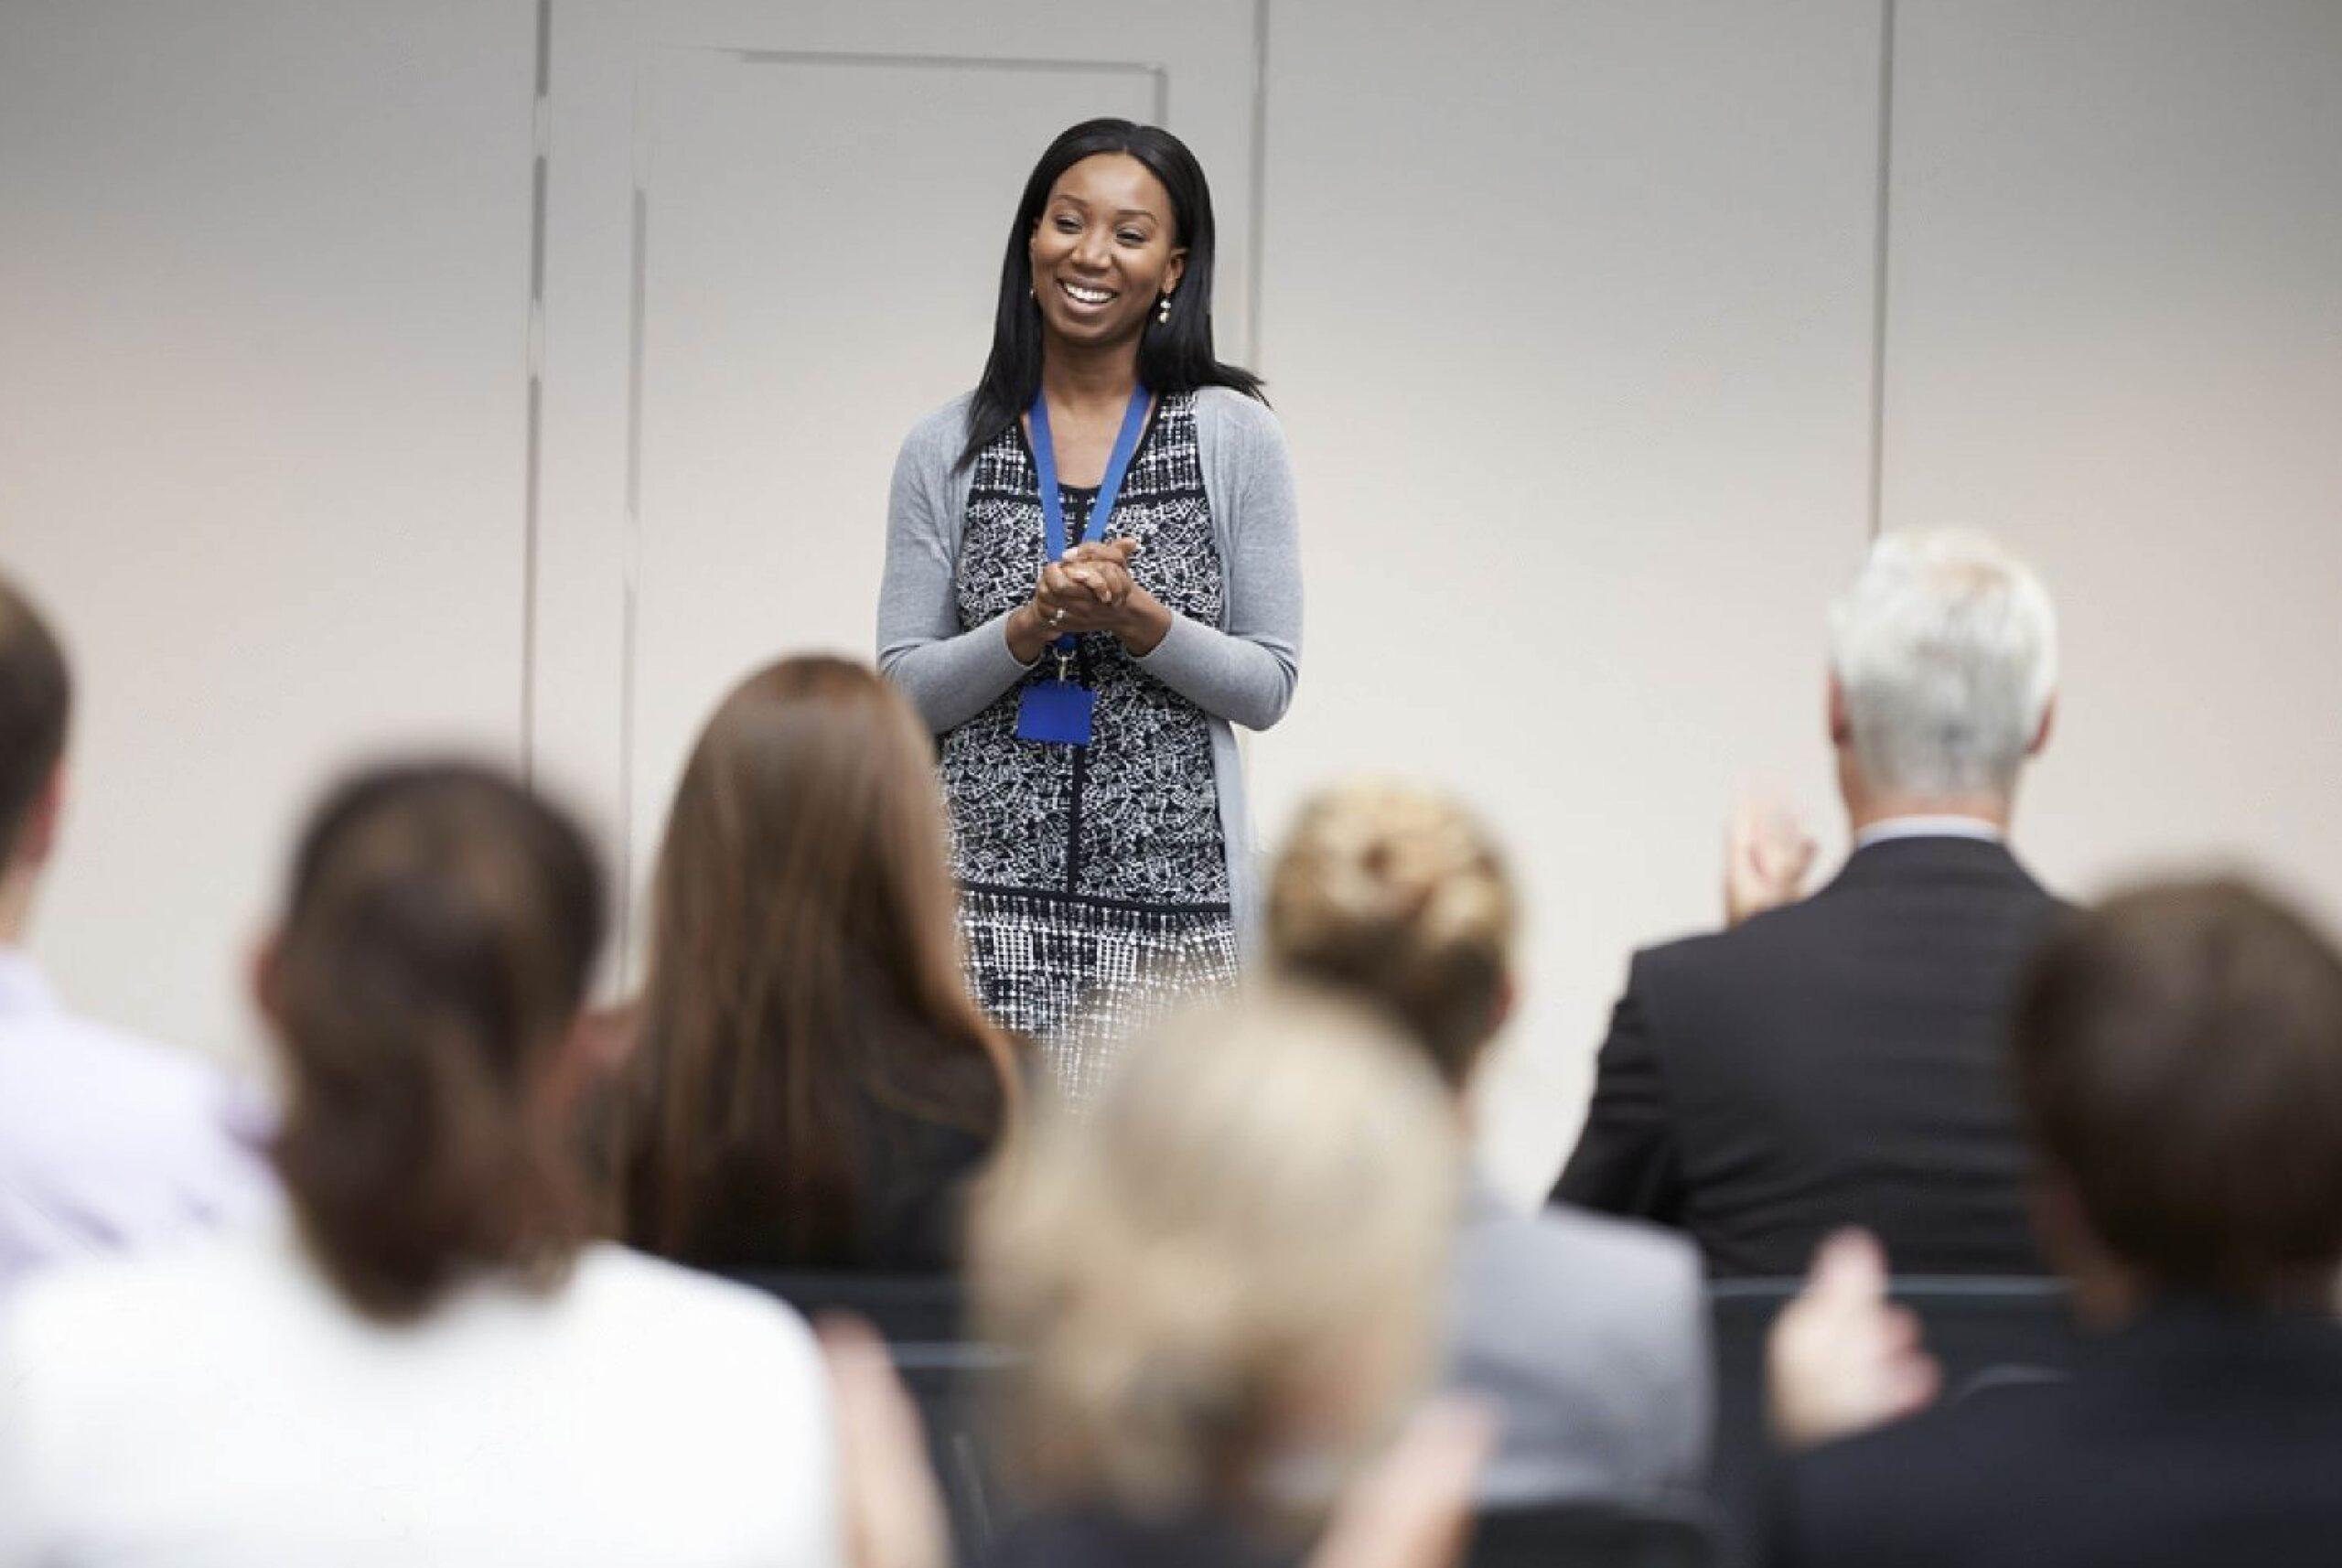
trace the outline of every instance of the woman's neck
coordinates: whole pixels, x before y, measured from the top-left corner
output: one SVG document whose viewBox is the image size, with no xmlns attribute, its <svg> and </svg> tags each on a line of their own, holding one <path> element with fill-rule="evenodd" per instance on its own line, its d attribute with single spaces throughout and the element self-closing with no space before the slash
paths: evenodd
<svg viewBox="0 0 2342 1568">
<path fill-rule="evenodd" d="M 1098 345 L 1072 345 L 1058 341 L 1044 342 L 1041 386 L 1052 408 L 1069 412 L 1120 409 L 1137 384 L 1138 345 L 1135 337 L 1119 343 Z"/>
</svg>

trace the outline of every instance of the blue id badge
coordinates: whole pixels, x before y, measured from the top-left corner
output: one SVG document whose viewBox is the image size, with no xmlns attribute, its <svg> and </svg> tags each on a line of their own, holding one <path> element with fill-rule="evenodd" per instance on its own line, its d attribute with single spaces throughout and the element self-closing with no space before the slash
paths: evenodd
<svg viewBox="0 0 2342 1568">
<path fill-rule="evenodd" d="M 1057 654 L 1057 678 L 1027 683 L 1021 693 L 1015 736 L 1024 741 L 1087 747 L 1091 742 L 1096 693 L 1069 680 L 1078 640 L 1069 632 L 1057 637 L 1050 645 Z M 1030 434 L 1043 520 L 1046 559 L 1058 560 L 1067 553 L 1068 543 L 1045 391 L 1037 392 L 1030 411 Z M 1150 394 L 1143 383 L 1132 390 L 1120 431 L 1084 528 L 1103 538 L 1122 483 L 1144 431 Z"/>
<path fill-rule="evenodd" d="M 1015 734 L 1019 739 L 1039 743 L 1086 746 L 1090 744 L 1096 693 L 1088 687 L 1061 680 L 1043 680 L 1027 684 L 1021 693 Z"/>
</svg>

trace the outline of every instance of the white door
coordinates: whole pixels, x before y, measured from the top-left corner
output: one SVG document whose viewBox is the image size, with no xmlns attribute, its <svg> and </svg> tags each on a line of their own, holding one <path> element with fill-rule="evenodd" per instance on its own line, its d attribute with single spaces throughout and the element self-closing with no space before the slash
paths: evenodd
<svg viewBox="0 0 2342 1568">
<path fill-rule="evenodd" d="M 1078 120 L 1105 113 L 1168 124 L 1192 145 L 1212 180 L 1222 255 L 1217 307 L 1227 354 L 1241 353 L 1249 337 L 1256 14 L 1251 3 L 1028 8 L 953 4 L 638 5 L 620 0 L 576 0 L 550 7 L 543 349 L 543 420 L 537 546 L 534 756 L 544 776 L 606 825 L 630 890 L 642 886 L 682 757 L 705 714 L 740 675 L 783 652 L 823 649 L 870 658 L 889 476 L 897 444 L 917 417 L 972 385 L 987 350 L 1002 252 L 1022 182 L 1048 139 Z M 630 950 L 640 928 L 631 897 L 621 915 Z"/>
</svg>

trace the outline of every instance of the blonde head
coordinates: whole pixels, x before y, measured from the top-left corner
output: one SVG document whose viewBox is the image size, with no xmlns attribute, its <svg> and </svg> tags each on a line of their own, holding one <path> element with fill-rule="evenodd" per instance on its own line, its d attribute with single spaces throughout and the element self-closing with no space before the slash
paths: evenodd
<svg viewBox="0 0 2342 1568">
<path fill-rule="evenodd" d="M 1460 1089 L 1501 1020 L 1507 1003 L 1519 908 L 1509 878 L 1491 838 L 1467 811 L 1446 796 L 1403 785 L 1369 782 L 1322 792 L 1305 805 L 1273 874 L 1268 900 L 1269 948 L 1279 965 L 1292 974 L 1362 995 L 1392 1013 L 1414 1033 L 1450 1084 Z"/>
<path fill-rule="evenodd" d="M 1013 1148 L 979 1204 L 972 1240 L 972 1274 L 980 1328 L 1031 1360 L 1007 1412 L 1009 1448 L 1040 1499 L 1100 1501 L 1136 1513 L 1256 1504 L 1263 1475 L 1289 1459 L 1344 1467 L 1381 1437 L 1428 1373 L 1461 1159 L 1454 1115 L 1419 1056 L 1371 1017 L 1334 1001 L 1283 993 L 1176 1017 L 1133 1047 L 1096 1101 L 1078 1115 L 1053 1106 Z"/>
</svg>

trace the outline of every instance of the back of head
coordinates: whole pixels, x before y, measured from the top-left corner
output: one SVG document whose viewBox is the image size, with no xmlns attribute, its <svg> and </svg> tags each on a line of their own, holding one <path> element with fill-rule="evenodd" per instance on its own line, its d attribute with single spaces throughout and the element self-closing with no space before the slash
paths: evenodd
<svg viewBox="0 0 2342 1568">
<path fill-rule="evenodd" d="M 30 814 L 62 757 L 70 710 L 70 678 L 61 648 L 32 602 L 4 577 L 0 577 L 0 867 L 5 867 L 16 852 Z"/>
<path fill-rule="evenodd" d="M 845 1261 L 854 1249 L 865 1180 L 855 1138 L 861 1109 L 871 1101 L 990 1137 L 1005 1116 L 1015 1075 L 1007 1047 L 968 993 L 962 968 L 943 811 L 929 736 L 903 697 L 865 667 L 840 659 L 803 656 L 754 672 L 730 693 L 701 734 L 675 794 L 657 873 L 650 953 L 621 1156 L 627 1238 L 665 1254 L 707 1262 L 741 1262 L 711 1239 L 747 1224 L 783 1237 L 798 1262 Z"/>
<path fill-rule="evenodd" d="M 1942 799 L 2008 794 L 2039 731 L 2056 686 L 2057 660 L 2055 613 L 2040 581 L 2025 564 L 1980 534 L 1947 530 L 1889 532 L 1878 540 L 1859 578 L 1832 607 L 1831 667 L 1843 698 L 1853 755 L 1871 787 L 1911 797 Z"/>
<path fill-rule="evenodd" d="M 2220 880 L 2152 886 L 2109 899 L 2056 933 L 2036 955 L 2020 988 L 2013 1034 L 2023 1106 L 2052 1176 L 2070 1188 L 2095 1241 L 2151 1293 L 2210 1296 L 2251 1305 L 2326 1305 L 2342 1257 L 2342 955 L 2298 913 L 2246 883 Z"/>
<path fill-rule="evenodd" d="M 981 1327 L 1032 1359 L 1013 1417 L 1010 1446 L 1044 1501 L 1098 1503 L 1136 1514 L 1258 1506 L 1262 1475 L 1281 1459 L 1305 1454 L 1340 1467 L 1384 1432 L 1426 1368 L 1461 1158 L 1454 1114 L 1419 1056 L 1368 1015 L 1324 998 L 1285 993 L 1180 1015 L 1133 1046 L 1092 1106 L 1079 1113 L 1053 1105 L 994 1177 L 977 1215 L 972 1278 Z"/>
<path fill-rule="evenodd" d="M 603 930 L 602 878 L 589 846 L 571 822 L 498 773 L 471 765 L 392 766 L 362 774 L 337 789 L 314 814 L 297 849 L 285 912 L 262 975 L 262 999 L 285 1058 L 289 1104 L 274 1155 L 306 1239 L 341 1294 L 362 1312 L 393 1320 L 424 1312 L 448 1287 L 476 1272 L 506 1271 L 537 1284 L 556 1280 L 573 1253 L 585 1215 L 548 1082 L 584 996 Z"/>
<path fill-rule="evenodd" d="M 1390 1011 L 1413 1032 L 1451 1086 L 1464 1085 L 1505 1011 L 1518 910 L 1509 875 L 1490 838 L 1468 812 L 1446 797 L 1401 785 L 1374 783 L 1348 786 L 1320 794 L 1305 805 L 1272 875 L 1268 902 L 1269 945 L 1275 962 L 1289 973 L 1363 997 Z"/>
</svg>

